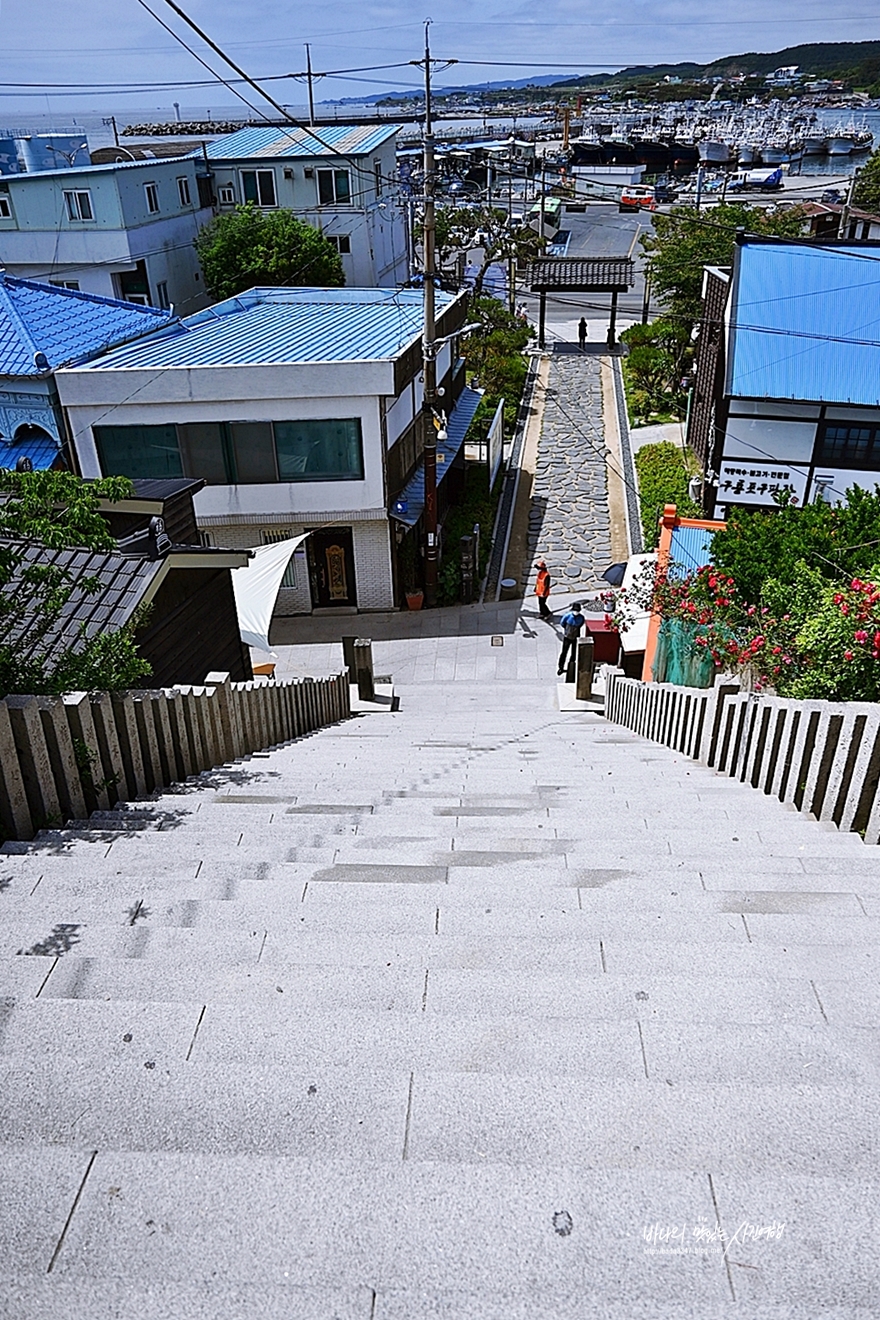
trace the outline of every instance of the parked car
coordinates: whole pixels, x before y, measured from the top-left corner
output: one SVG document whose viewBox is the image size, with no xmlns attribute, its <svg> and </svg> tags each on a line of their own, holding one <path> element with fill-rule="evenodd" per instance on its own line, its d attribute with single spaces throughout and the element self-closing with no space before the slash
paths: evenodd
<svg viewBox="0 0 880 1320">
<path fill-rule="evenodd" d="M 619 212 L 636 211 L 643 209 L 655 211 L 657 203 L 653 187 L 627 186 L 622 189 L 619 199 Z"/>
</svg>

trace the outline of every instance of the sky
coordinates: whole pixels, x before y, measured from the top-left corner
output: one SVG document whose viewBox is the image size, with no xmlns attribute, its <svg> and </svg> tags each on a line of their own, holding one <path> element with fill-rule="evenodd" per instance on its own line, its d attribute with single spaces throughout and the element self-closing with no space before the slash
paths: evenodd
<svg viewBox="0 0 880 1320">
<path fill-rule="evenodd" d="M 418 86 L 421 74 L 407 64 L 423 52 L 423 21 L 431 16 L 431 54 L 460 62 L 434 76 L 438 88 L 549 73 L 602 72 L 634 64 L 692 60 L 698 62 L 747 51 L 771 51 L 802 42 L 866 40 L 880 38 L 880 14 L 873 0 L 781 0 L 630 0 L 624 5 L 601 0 L 541 0 L 541 5 L 494 0 L 445 0 L 442 6 L 426 3 L 422 16 L 409 0 L 339 0 L 330 8 L 271 0 L 185 0 L 182 7 L 253 77 L 283 76 L 265 86 L 282 105 L 302 105 L 306 98 L 302 82 L 285 76 L 305 69 L 304 43 L 310 42 L 314 70 L 329 74 L 316 84 L 318 101 Z M 63 0 L 0 0 L 0 115 L 38 114 L 170 105 L 232 107 L 237 101 L 135 0 Z M 183 37 L 217 71 L 230 72 L 162 0 L 145 0 L 160 18 Z M 210 86 L 170 88 L 152 85 L 206 79 Z"/>
</svg>

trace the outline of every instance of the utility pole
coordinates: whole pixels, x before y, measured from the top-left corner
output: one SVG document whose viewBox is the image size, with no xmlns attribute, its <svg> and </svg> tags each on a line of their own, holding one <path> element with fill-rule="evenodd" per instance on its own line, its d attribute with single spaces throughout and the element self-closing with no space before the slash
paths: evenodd
<svg viewBox="0 0 880 1320">
<path fill-rule="evenodd" d="M 508 159 L 508 240 L 510 244 L 508 258 L 508 310 L 512 316 L 515 312 L 516 284 L 515 268 L 515 260 L 512 241 L 513 237 L 513 161 L 514 145 L 512 141 L 509 146 Z"/>
<path fill-rule="evenodd" d="M 424 74 L 425 78 L 425 119 L 423 165 L 423 292 L 424 296 L 422 425 L 423 431 L 425 563 L 425 602 L 428 607 L 436 606 L 438 578 L 437 443 L 434 413 L 436 394 L 435 249 L 435 169 L 431 93 L 431 64 L 428 20 L 425 24 Z"/>
<path fill-rule="evenodd" d="M 313 90 L 313 78 L 310 53 L 310 43 L 305 43 L 307 71 L 308 98 L 309 104 L 309 121 L 310 127 L 315 127 L 314 93 Z"/>
<path fill-rule="evenodd" d="M 425 88 L 425 116 L 423 166 L 423 336 L 422 340 L 423 374 L 422 426 L 424 475 L 425 603 L 428 607 L 436 606 L 438 579 L 437 449 L 439 422 L 435 412 L 438 397 L 436 376 L 435 255 L 436 220 L 435 211 L 435 167 L 431 88 L 432 62 L 429 43 L 430 19 L 425 24 L 425 48 L 423 60 L 411 61 L 415 66 L 424 68 Z M 433 61 L 445 68 L 458 61 L 452 60 Z"/>
<path fill-rule="evenodd" d="M 850 213 L 852 208 L 854 193 L 860 169 L 856 169 L 853 174 L 847 193 L 846 200 L 841 215 L 838 237 L 844 239 L 847 237 L 847 230 L 849 223 Z"/>
</svg>

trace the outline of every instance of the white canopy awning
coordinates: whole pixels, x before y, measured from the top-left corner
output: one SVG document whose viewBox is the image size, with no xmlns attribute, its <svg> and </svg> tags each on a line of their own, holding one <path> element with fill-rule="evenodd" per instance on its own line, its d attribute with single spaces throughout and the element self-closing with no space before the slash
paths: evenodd
<svg viewBox="0 0 880 1320">
<path fill-rule="evenodd" d="M 271 621 L 282 580 L 292 555 L 310 533 L 306 533 L 299 536 L 256 548 L 248 564 L 232 570 L 232 581 L 242 642 L 269 653 L 270 647 L 268 637 Z"/>
</svg>

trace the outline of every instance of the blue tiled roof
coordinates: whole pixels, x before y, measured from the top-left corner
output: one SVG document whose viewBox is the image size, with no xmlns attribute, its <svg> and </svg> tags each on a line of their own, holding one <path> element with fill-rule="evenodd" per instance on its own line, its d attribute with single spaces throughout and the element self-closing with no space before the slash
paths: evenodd
<svg viewBox="0 0 880 1320">
<path fill-rule="evenodd" d="M 437 480 L 439 484 L 447 474 L 462 445 L 469 426 L 483 396 L 481 392 L 464 386 L 447 423 L 447 441 L 437 442 Z M 391 516 L 408 527 L 414 526 L 424 510 L 424 462 L 421 461 L 406 486 L 392 503 L 390 510 Z"/>
<path fill-rule="evenodd" d="M 34 353 L 44 353 L 52 370 L 109 347 L 125 342 L 173 322 L 173 313 L 0 274 L 0 376 L 33 377 L 41 374 L 35 365 Z"/>
<path fill-rule="evenodd" d="M 876 405 L 880 402 L 880 248 L 868 246 L 824 247 L 805 244 L 746 242 L 736 248 L 727 393 L 740 397 Z"/>
<path fill-rule="evenodd" d="M 260 126 L 244 128 L 209 143 L 205 149 L 210 160 L 239 160 L 257 157 L 269 158 L 290 157 L 320 157 L 344 155 L 367 155 L 400 132 L 400 126 L 395 124 L 353 126 L 339 125 L 318 125 L 312 134 L 307 128 Z"/>
<path fill-rule="evenodd" d="M 92 370 L 288 364 L 345 361 L 372 361 L 393 359 L 421 333 L 423 313 L 422 294 L 415 290 L 280 288 L 258 288 L 186 318 L 165 334 L 111 352 L 87 366 Z M 454 300 L 451 295 L 437 291 L 437 315 Z"/>
<path fill-rule="evenodd" d="M 60 448 L 56 440 L 45 433 L 32 438 L 26 435 L 22 439 L 15 441 L 0 438 L 0 469 L 4 468 L 14 470 L 19 460 L 24 457 L 30 458 L 33 469 L 37 471 L 49 469 L 58 457 Z"/>
</svg>

